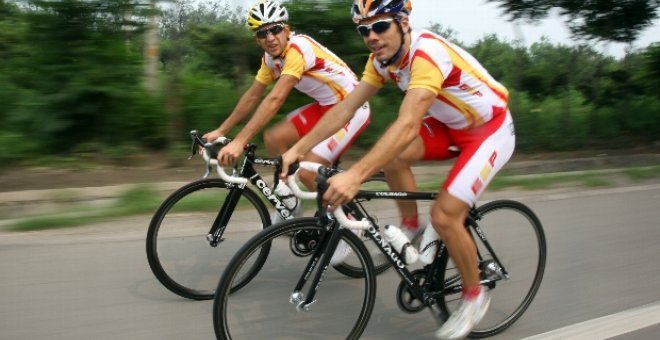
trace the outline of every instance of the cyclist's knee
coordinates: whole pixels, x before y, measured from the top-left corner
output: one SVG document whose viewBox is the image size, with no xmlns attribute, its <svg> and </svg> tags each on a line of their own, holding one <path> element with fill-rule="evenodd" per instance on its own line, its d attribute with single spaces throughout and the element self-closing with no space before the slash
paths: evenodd
<svg viewBox="0 0 660 340">
<path fill-rule="evenodd" d="M 433 209 L 431 215 L 431 223 L 438 232 L 443 233 L 451 229 L 454 224 L 450 216 L 443 211 L 439 209 Z"/>
<path fill-rule="evenodd" d="M 410 167 L 410 164 L 409 164 L 403 160 L 398 158 L 393 159 L 386 164 L 384 165 L 383 170 L 386 172 L 393 172 L 401 170 L 399 169 Z"/>
<path fill-rule="evenodd" d="M 454 232 L 463 228 L 465 219 L 468 211 L 468 205 L 456 198 L 443 191 L 438 199 L 433 205 L 431 213 L 431 223 L 441 235 L 448 232 Z"/>
<path fill-rule="evenodd" d="M 265 145 L 267 149 L 271 149 L 276 148 L 281 144 L 283 139 L 282 139 L 276 131 L 272 129 L 270 129 L 263 132 L 263 140 Z"/>
</svg>

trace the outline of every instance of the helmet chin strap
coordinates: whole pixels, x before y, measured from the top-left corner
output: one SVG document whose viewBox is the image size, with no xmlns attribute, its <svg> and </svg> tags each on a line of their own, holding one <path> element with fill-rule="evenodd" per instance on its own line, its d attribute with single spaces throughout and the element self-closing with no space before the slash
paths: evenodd
<svg viewBox="0 0 660 340">
<path fill-rule="evenodd" d="M 403 49 L 405 41 L 405 33 L 402 28 L 400 23 L 399 18 L 395 18 L 395 20 L 399 29 L 401 33 L 401 43 L 399 48 L 395 54 L 389 59 L 380 63 L 381 67 L 386 67 L 391 65 L 397 61 L 401 56 L 403 52 Z"/>
</svg>

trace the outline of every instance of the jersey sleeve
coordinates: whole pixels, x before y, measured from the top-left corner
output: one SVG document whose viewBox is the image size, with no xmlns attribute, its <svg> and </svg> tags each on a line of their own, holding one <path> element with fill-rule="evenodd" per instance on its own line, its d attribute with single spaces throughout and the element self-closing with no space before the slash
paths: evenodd
<svg viewBox="0 0 660 340">
<path fill-rule="evenodd" d="M 302 76 L 306 69 L 306 64 L 305 59 L 302 52 L 298 46 L 292 43 L 286 57 L 286 62 L 283 69 L 281 73 L 282 75 L 287 74 L 295 77 L 300 80 Z"/>
<path fill-rule="evenodd" d="M 267 66 L 265 62 L 265 58 L 262 58 L 262 60 L 260 68 L 257 73 L 255 80 L 265 85 L 269 85 L 274 79 L 274 75 L 271 69 Z"/>
<path fill-rule="evenodd" d="M 444 81 L 444 77 L 439 67 L 427 54 L 420 50 L 418 50 L 413 57 L 410 69 L 410 80 L 408 88 L 410 89 L 415 88 L 421 88 L 428 89 L 436 95 L 440 93 Z"/>
<path fill-rule="evenodd" d="M 381 76 L 378 72 L 375 67 L 373 54 L 369 56 L 369 57 L 362 76 L 361 80 L 375 87 L 380 88 L 384 86 L 385 82 L 385 78 Z"/>
</svg>

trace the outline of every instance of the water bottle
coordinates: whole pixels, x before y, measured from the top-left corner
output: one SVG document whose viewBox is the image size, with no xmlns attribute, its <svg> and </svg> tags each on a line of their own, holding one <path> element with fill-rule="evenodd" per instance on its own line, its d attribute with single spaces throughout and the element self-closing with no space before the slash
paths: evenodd
<svg viewBox="0 0 660 340">
<path fill-rule="evenodd" d="M 295 208 L 298 204 L 298 198 L 294 195 L 292 191 L 285 183 L 280 181 L 275 189 L 275 193 L 279 196 L 285 206 L 290 210 Z"/>
<path fill-rule="evenodd" d="M 409 264 L 416 262 L 419 256 L 417 249 L 413 246 L 407 236 L 402 232 L 400 228 L 392 225 L 385 225 L 384 228 L 383 236 L 386 241 L 390 243 L 393 248 L 400 254 L 404 263 Z"/>
<path fill-rule="evenodd" d="M 420 245 L 419 250 L 420 254 L 419 259 L 421 263 L 428 264 L 432 263 L 436 255 L 438 247 L 439 241 L 439 237 L 436 232 L 433 226 L 429 223 L 426 227 L 422 236 Z"/>
</svg>

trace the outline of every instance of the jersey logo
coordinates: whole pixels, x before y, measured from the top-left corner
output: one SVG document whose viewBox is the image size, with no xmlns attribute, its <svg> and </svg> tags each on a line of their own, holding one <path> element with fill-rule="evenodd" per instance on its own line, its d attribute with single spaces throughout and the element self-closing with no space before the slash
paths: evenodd
<svg viewBox="0 0 660 340">
<path fill-rule="evenodd" d="M 474 182 L 471 187 L 471 189 L 475 195 L 476 194 L 481 191 L 484 182 L 488 180 L 492 172 L 494 165 L 494 163 L 497 157 L 497 153 L 498 152 L 494 151 L 489 158 L 488 162 L 484 166 L 480 172 L 479 176 Z"/>
</svg>

